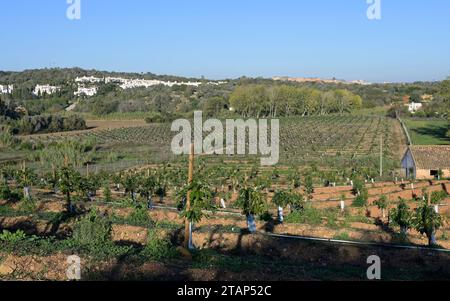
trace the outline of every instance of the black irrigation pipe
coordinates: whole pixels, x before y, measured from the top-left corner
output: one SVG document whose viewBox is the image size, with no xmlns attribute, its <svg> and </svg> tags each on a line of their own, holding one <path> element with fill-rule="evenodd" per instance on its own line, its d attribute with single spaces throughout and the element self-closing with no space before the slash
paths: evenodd
<svg viewBox="0 0 450 301">
<path fill-rule="evenodd" d="M 432 251 L 450 253 L 450 250 L 446 249 L 438 248 L 430 248 L 418 246 L 413 246 L 399 245 L 380 243 L 363 242 L 342 240 L 334 239 L 330 239 L 310 237 L 296 236 L 292 235 L 276 234 L 261 232 L 257 232 L 260 234 L 271 237 L 295 240 L 302 240 L 309 241 L 324 242 L 342 244 L 349 245 L 370 246 L 401 249 L 408 249 L 415 250 Z"/>
</svg>

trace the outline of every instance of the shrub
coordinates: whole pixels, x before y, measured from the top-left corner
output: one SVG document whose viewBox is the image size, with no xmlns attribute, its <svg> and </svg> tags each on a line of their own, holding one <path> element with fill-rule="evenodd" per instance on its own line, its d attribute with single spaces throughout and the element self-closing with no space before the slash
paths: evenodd
<svg viewBox="0 0 450 301">
<path fill-rule="evenodd" d="M 352 204 L 353 207 L 360 208 L 366 207 L 368 203 L 368 194 L 367 190 L 364 189 L 362 193 L 355 198 Z"/>
<path fill-rule="evenodd" d="M 21 203 L 19 207 L 19 210 L 23 212 L 28 214 L 35 213 L 37 209 L 37 204 L 35 200 L 30 198 L 24 198 Z"/>
<path fill-rule="evenodd" d="M 148 234 L 148 241 L 141 254 L 144 256 L 154 260 L 159 260 L 168 259 L 176 257 L 177 253 L 176 249 L 175 249 L 170 240 L 166 237 L 160 237 L 164 234 L 155 229 L 151 229 Z"/>
<path fill-rule="evenodd" d="M 15 244 L 19 242 L 21 242 L 27 239 L 27 237 L 25 233 L 21 230 L 19 230 L 14 233 L 4 230 L 3 233 L 0 234 L 0 241 L 4 243 L 11 244 Z"/>
<path fill-rule="evenodd" d="M 152 221 L 149 215 L 148 211 L 144 206 L 140 204 L 136 206 L 131 214 L 128 219 L 128 223 L 132 224 L 130 225 L 149 227 L 152 223 Z"/>
<path fill-rule="evenodd" d="M 111 190 L 109 186 L 109 183 L 108 183 L 104 185 L 103 192 L 103 197 L 105 202 L 110 202 L 112 201 Z"/>
<path fill-rule="evenodd" d="M 107 244 L 111 242 L 111 224 L 109 220 L 105 217 L 100 215 L 97 211 L 92 211 L 86 216 L 82 218 L 74 225 L 73 234 L 72 238 L 74 243 L 82 247 L 96 247 L 102 245 Z"/>
<path fill-rule="evenodd" d="M 8 185 L 3 183 L 0 186 L 0 199 L 5 200 L 9 200 L 11 196 L 11 191 Z"/>
</svg>

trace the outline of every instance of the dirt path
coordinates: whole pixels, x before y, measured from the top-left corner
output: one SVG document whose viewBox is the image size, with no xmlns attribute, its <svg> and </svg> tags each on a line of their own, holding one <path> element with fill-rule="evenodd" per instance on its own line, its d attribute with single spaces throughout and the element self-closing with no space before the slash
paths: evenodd
<svg viewBox="0 0 450 301">
<path fill-rule="evenodd" d="M 397 119 L 393 123 L 393 131 L 394 141 L 396 141 L 399 143 L 394 143 L 395 147 L 393 150 L 393 152 L 399 160 L 402 160 L 405 153 L 408 147 L 407 143 L 407 139 L 400 123 Z"/>
</svg>

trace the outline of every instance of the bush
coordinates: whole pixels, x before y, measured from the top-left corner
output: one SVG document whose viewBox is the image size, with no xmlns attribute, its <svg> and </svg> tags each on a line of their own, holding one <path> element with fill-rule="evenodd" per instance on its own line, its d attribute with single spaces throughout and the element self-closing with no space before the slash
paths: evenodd
<svg viewBox="0 0 450 301">
<path fill-rule="evenodd" d="M 66 131 L 81 130 L 86 129 L 86 123 L 84 119 L 78 116 L 74 115 L 66 117 L 57 116 L 51 115 L 46 116 L 40 115 L 33 116 L 25 116 L 21 119 L 15 120 L 9 120 L 8 123 L 12 130 L 12 133 L 17 134 L 27 134 L 44 133 L 48 133 Z"/>
<path fill-rule="evenodd" d="M 15 244 L 19 242 L 21 242 L 27 239 L 27 237 L 25 233 L 21 230 L 19 230 L 14 233 L 12 233 L 6 230 L 4 230 L 3 233 L 0 234 L 0 241 L 7 244 Z"/>
<path fill-rule="evenodd" d="M 19 210 L 25 213 L 30 214 L 35 213 L 37 209 L 37 205 L 36 201 L 30 198 L 24 198 L 21 203 L 19 207 Z"/>
<path fill-rule="evenodd" d="M 167 237 L 160 237 L 165 235 L 158 230 L 154 229 L 149 231 L 148 236 L 148 241 L 141 254 L 144 256 L 154 260 L 158 260 L 174 258 L 177 254 L 176 250 L 170 241 Z"/>
<path fill-rule="evenodd" d="M 358 195 L 354 200 L 352 204 L 353 207 L 359 208 L 363 208 L 367 206 L 367 198 L 366 198 L 362 195 Z"/>
<path fill-rule="evenodd" d="M 109 220 L 105 217 L 100 215 L 97 211 L 92 211 L 86 216 L 82 218 L 74 225 L 72 238 L 74 243 L 79 246 L 84 247 L 95 247 L 107 244 L 111 242 L 111 224 Z"/>
<path fill-rule="evenodd" d="M 11 196 L 11 191 L 8 185 L 6 184 L 1 184 L 0 187 L 0 199 L 5 200 L 9 200 Z"/>
<path fill-rule="evenodd" d="M 139 205 L 134 208 L 134 209 L 127 221 L 130 224 L 136 226 L 140 226 L 147 227 L 151 226 L 152 222 L 147 209 L 143 205 Z"/>
<path fill-rule="evenodd" d="M 149 124 L 156 123 L 167 123 L 172 122 L 177 119 L 181 118 L 181 116 L 176 114 L 170 113 L 164 113 L 154 112 L 156 113 L 151 113 L 150 116 L 149 116 L 145 118 L 145 122 Z"/>
</svg>

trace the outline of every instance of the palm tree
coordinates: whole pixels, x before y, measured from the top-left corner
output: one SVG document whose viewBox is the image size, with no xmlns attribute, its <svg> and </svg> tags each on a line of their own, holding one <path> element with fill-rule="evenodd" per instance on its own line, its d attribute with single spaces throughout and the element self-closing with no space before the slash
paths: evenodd
<svg viewBox="0 0 450 301">
<path fill-rule="evenodd" d="M 80 173 L 76 171 L 73 167 L 66 166 L 61 169 L 58 174 L 59 180 L 59 184 L 61 192 L 65 195 L 66 199 L 66 208 L 67 212 L 72 213 L 74 209 L 71 202 L 71 194 L 76 191 L 79 186 L 80 181 L 81 177 Z"/>
<path fill-rule="evenodd" d="M 436 235 L 436 231 L 444 225 L 444 221 L 443 217 L 436 212 L 431 204 L 428 200 L 424 200 L 420 206 L 416 209 L 415 214 L 413 220 L 413 224 L 416 230 L 422 234 L 425 234 L 428 238 L 430 247 L 437 245 Z"/>
<path fill-rule="evenodd" d="M 391 213 L 390 214 L 390 220 L 392 220 L 396 225 L 400 226 L 401 232 L 401 234 L 406 235 L 409 228 L 410 229 L 412 225 L 412 214 L 409 207 L 404 199 L 401 199 L 399 204 L 398 204 L 397 208 L 393 209 Z"/>
<path fill-rule="evenodd" d="M 374 203 L 378 208 L 378 209 L 382 211 L 382 217 L 384 220 L 386 216 L 385 213 L 387 208 L 388 210 L 388 206 L 389 204 L 388 199 L 386 195 L 381 195 L 379 199 L 374 202 Z"/>
<path fill-rule="evenodd" d="M 247 218 L 248 229 L 250 233 L 256 233 L 256 225 L 254 215 L 258 215 L 265 212 L 266 205 L 261 192 L 259 188 L 246 187 L 241 189 L 240 191 L 238 200 L 236 201 L 236 205 L 242 209 L 243 213 Z"/>
</svg>

